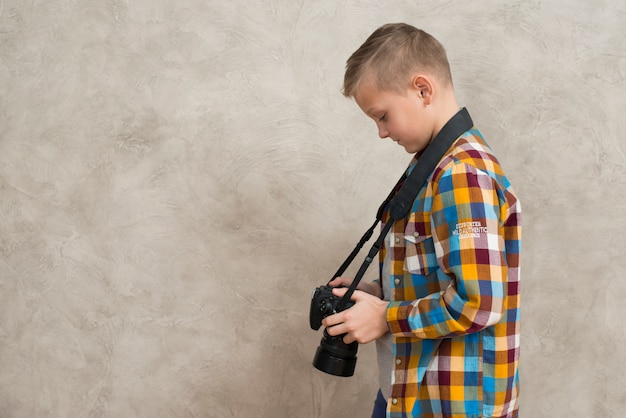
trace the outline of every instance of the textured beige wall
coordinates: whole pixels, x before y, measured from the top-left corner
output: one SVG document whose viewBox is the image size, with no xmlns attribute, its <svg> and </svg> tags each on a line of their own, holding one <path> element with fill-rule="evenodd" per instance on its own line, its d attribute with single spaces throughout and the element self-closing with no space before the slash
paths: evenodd
<svg viewBox="0 0 626 418">
<path fill-rule="evenodd" d="M 0 0 L 0 417 L 327 417 L 368 416 L 377 386 L 373 345 L 362 345 L 355 378 L 334 378 L 313 370 L 310 364 L 321 334 L 307 328 L 310 289 L 326 281 L 373 219 L 376 208 L 409 159 L 402 149 L 377 138 L 373 124 L 339 93 L 345 59 L 379 24 L 403 20 L 430 31 L 447 45 L 460 102 L 468 107 L 502 161 L 524 204 L 522 417 L 624 417 L 626 407 L 625 216 L 626 6 L 622 0 L 393 2 L 347 1 Z"/>
</svg>

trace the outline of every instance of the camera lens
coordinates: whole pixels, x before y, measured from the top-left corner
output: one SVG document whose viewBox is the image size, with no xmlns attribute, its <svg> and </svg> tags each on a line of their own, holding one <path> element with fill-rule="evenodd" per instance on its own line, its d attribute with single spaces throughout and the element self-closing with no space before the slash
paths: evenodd
<svg viewBox="0 0 626 418">
<path fill-rule="evenodd" d="M 353 376 L 356 365 L 358 346 L 357 341 L 346 345 L 343 341 L 343 335 L 339 336 L 330 336 L 325 329 L 323 335 L 320 345 L 317 349 L 313 362 L 314 367 L 319 370 L 332 375 L 344 377 Z"/>
</svg>

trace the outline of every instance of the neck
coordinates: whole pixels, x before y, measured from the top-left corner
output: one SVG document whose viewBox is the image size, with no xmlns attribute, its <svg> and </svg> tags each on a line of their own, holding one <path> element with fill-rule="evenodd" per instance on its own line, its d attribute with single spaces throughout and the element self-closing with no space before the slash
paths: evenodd
<svg viewBox="0 0 626 418">
<path fill-rule="evenodd" d="M 460 107 L 452 91 L 448 96 L 444 97 L 444 100 L 440 102 L 440 106 L 437 110 L 438 117 L 433 134 L 433 139 L 443 127 L 460 109 Z"/>
</svg>

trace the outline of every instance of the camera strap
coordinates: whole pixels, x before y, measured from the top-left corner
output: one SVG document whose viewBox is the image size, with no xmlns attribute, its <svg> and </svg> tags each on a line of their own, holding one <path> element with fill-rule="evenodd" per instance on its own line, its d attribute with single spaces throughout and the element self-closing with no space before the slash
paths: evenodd
<svg viewBox="0 0 626 418">
<path fill-rule="evenodd" d="M 365 258 L 348 290 L 336 307 L 338 312 L 343 310 L 347 304 L 367 269 L 372 262 L 382 246 L 385 238 L 395 222 L 406 217 L 409 213 L 419 192 L 445 153 L 462 134 L 473 127 L 473 122 L 466 108 L 461 108 L 444 126 L 426 148 L 412 169 L 405 172 L 378 210 L 375 222 L 366 232 L 360 240 L 357 245 L 332 278 L 331 281 L 342 275 L 358 254 L 364 245 L 371 237 L 378 223 L 382 221 L 383 214 L 388 207 L 390 218 L 382 228 L 381 232 Z"/>
</svg>

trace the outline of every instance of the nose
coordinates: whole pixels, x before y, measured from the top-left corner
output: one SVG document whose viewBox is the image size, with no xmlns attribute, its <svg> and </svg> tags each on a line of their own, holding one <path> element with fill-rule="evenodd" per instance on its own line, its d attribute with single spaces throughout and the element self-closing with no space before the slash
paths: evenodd
<svg viewBox="0 0 626 418">
<path fill-rule="evenodd" d="M 379 137 L 382 139 L 389 137 L 389 132 L 384 126 L 380 125 L 378 125 Z"/>
</svg>

